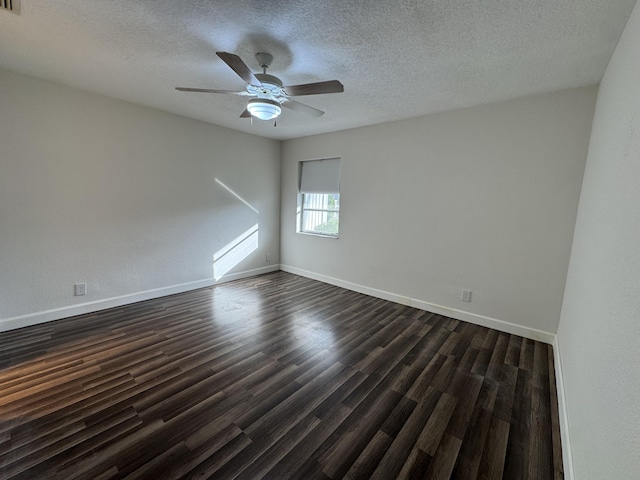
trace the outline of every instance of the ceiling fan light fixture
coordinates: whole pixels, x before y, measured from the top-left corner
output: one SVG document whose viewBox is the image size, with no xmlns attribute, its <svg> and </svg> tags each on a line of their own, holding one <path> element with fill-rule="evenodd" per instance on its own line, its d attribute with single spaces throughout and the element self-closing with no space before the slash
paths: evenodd
<svg viewBox="0 0 640 480">
<path fill-rule="evenodd" d="M 261 120 L 270 120 L 278 117 L 281 113 L 281 107 L 279 103 L 273 100 L 261 98 L 249 100 L 247 108 L 251 115 Z"/>
</svg>

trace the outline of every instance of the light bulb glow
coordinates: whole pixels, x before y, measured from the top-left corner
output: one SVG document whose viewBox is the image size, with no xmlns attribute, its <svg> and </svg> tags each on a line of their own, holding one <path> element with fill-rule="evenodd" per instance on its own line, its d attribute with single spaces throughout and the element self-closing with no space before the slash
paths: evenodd
<svg viewBox="0 0 640 480">
<path fill-rule="evenodd" d="M 251 115 L 261 120 L 270 120 L 278 117 L 281 113 L 281 108 L 279 103 L 269 99 L 260 98 L 256 99 L 253 99 L 248 102 L 247 109 Z"/>
</svg>

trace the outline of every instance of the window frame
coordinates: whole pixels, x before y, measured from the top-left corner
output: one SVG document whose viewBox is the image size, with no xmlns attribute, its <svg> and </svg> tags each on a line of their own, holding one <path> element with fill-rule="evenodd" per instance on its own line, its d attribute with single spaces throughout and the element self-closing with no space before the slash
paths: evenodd
<svg viewBox="0 0 640 480">
<path fill-rule="evenodd" d="M 340 193 L 299 193 L 298 198 L 298 216 L 296 228 L 296 232 L 307 235 L 312 235 L 335 239 L 339 238 L 340 226 Z M 318 212 L 335 213 L 338 218 L 338 232 L 334 234 L 330 233 L 320 232 L 312 230 L 307 230 L 303 228 L 305 216 L 305 212 Z M 309 208 L 305 208 L 305 195 L 336 195 L 338 198 L 338 205 L 337 209 Z"/>
<path fill-rule="evenodd" d="M 341 199 L 340 184 L 341 157 L 326 157 L 321 158 L 302 160 L 298 162 L 298 186 L 295 231 L 301 234 L 335 239 L 339 238 L 340 224 L 340 203 Z M 328 233 L 303 229 L 305 216 L 309 212 L 334 213 L 337 217 L 337 233 Z M 326 196 L 337 195 L 337 209 L 319 208 L 315 207 L 305 208 L 305 199 L 306 195 L 322 195 Z M 323 169 L 324 162 L 328 162 Z M 328 205 L 328 201 L 322 203 Z"/>
</svg>

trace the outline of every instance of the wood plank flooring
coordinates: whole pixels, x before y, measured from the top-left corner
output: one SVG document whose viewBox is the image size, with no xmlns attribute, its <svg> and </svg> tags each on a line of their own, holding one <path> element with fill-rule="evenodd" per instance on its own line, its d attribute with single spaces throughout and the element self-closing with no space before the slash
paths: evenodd
<svg viewBox="0 0 640 480">
<path fill-rule="evenodd" d="M 563 479 L 552 346 L 345 290 L 281 271 L 194 291 L 0 334 L 0 479 L 260 479 Z"/>
</svg>

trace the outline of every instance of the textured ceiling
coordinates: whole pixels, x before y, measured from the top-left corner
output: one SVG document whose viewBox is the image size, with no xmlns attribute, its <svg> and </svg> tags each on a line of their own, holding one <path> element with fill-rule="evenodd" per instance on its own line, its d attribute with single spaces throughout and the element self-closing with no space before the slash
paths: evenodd
<svg viewBox="0 0 640 480">
<path fill-rule="evenodd" d="M 423 115 L 537 93 L 598 83 L 636 0 L 336 0 L 313 1 L 205 0 L 145 0 L 115 1 L 93 0 L 21 0 L 21 15 L 0 11 L 0 67 L 266 137 L 286 139 Z M 215 55 L 216 50 L 237 53 L 255 71 L 260 71 L 253 54 L 265 50 L 276 57 L 269 71 L 289 85 L 335 79 L 344 83 L 345 93 L 300 97 L 296 99 L 327 112 L 319 119 L 286 109 L 274 129 L 273 123 L 238 118 L 247 103 L 244 96 L 176 92 L 175 86 L 242 90 L 245 83 Z"/>
</svg>

